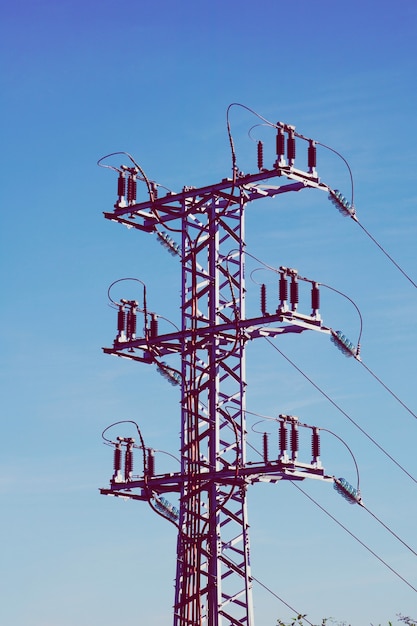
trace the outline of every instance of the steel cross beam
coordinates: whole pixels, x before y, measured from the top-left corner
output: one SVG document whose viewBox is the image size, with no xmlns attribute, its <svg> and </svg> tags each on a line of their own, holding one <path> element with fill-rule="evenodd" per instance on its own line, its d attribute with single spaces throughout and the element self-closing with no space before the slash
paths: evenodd
<svg viewBox="0 0 417 626">
<path fill-rule="evenodd" d="M 162 227 L 181 233 L 182 283 L 182 323 L 180 332 L 152 338 L 145 327 L 143 339 L 115 340 L 113 347 L 104 350 L 109 353 L 151 363 L 162 355 L 181 353 L 181 475 L 135 482 L 112 481 L 111 488 L 101 492 L 122 495 L 122 490 L 140 487 L 144 492 L 137 499 L 149 499 L 152 493 L 180 492 L 177 549 L 177 564 L 174 609 L 174 626 L 254 626 L 246 496 L 247 485 L 258 480 L 302 479 L 309 474 L 308 468 L 298 471 L 283 464 L 250 468 L 246 462 L 245 391 L 245 345 L 247 340 L 259 336 L 274 336 L 285 329 L 270 327 L 271 322 L 293 323 L 285 330 L 299 332 L 307 328 L 329 332 L 319 321 L 293 312 L 282 312 L 274 316 L 246 320 L 244 266 L 245 247 L 244 214 L 246 204 L 252 200 L 309 187 L 324 187 L 309 173 L 273 171 L 244 176 L 199 189 L 184 189 L 182 193 L 129 206 L 116 203 L 114 212 L 105 214 L 106 218 L 149 232 Z M 278 187 L 257 185 L 259 181 L 285 174 L 298 182 Z M 328 478 L 320 468 L 310 467 L 312 477 Z"/>
</svg>

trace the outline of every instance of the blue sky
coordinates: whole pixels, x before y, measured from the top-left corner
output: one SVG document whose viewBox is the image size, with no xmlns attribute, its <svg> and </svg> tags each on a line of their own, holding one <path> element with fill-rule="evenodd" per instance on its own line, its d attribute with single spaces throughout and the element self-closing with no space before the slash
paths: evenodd
<svg viewBox="0 0 417 626">
<path fill-rule="evenodd" d="M 227 105 L 238 101 L 269 119 L 294 124 L 298 131 L 340 151 L 349 162 L 354 175 L 356 208 L 361 222 L 416 282 L 415 238 L 417 231 L 415 178 L 417 134 L 416 45 L 417 7 L 413 2 L 326 1 L 289 3 L 267 0 L 258 7 L 252 2 L 116 2 L 19 1 L 3 6 L 0 30 L 3 158 L 1 196 L 2 453 L 0 457 L 2 623 L 12 626 L 110 626 L 117 620 L 126 625 L 170 625 L 175 571 L 175 533 L 144 504 L 101 497 L 97 488 L 107 486 L 111 473 L 111 451 L 101 443 L 101 431 L 114 420 L 133 419 L 140 423 L 147 445 L 175 454 L 179 440 L 179 395 L 153 369 L 102 355 L 101 347 L 112 343 L 115 327 L 114 311 L 107 306 L 107 285 L 126 275 L 145 281 L 152 308 L 176 323 L 179 319 L 179 266 L 151 236 L 129 231 L 102 218 L 115 202 L 115 177 L 95 165 L 100 156 L 120 149 L 132 153 L 151 178 L 175 190 L 217 182 L 232 172 L 225 120 Z M 415 373 L 417 292 L 350 219 L 343 219 L 320 191 L 307 190 L 297 195 L 252 204 L 247 211 L 247 250 L 270 265 L 296 267 L 301 274 L 338 289 L 354 300 L 363 315 L 362 359 L 416 413 Z M 399 612 L 416 616 L 417 595 L 290 484 L 252 486 L 249 498 L 253 575 L 316 624 L 324 615 L 358 625 L 385 623 Z M 416 551 L 416 484 L 395 466 L 269 344 L 255 341 L 248 349 L 248 410 L 263 415 L 296 414 L 302 421 L 332 430 L 350 446 L 359 466 L 363 499 L 368 507 Z M 359 363 L 344 358 L 324 335 L 307 333 L 282 338 L 275 345 L 416 477 L 415 447 L 417 422 Z M 358 507 L 351 507 L 326 483 L 305 480 L 301 487 L 416 588 L 415 556 Z M 357 312 L 346 300 L 327 290 L 320 307 L 325 322 L 355 340 L 359 329 Z M 256 172 L 255 145 L 246 134 L 258 119 L 237 106 L 230 112 L 239 168 Z M 322 461 L 328 473 L 356 481 L 352 458 L 337 438 L 322 435 Z M 269 626 L 293 613 L 257 584 L 254 589 L 256 623 Z M 324 182 L 349 194 L 349 177 L 343 162 L 330 152 L 319 149 L 318 171 Z M 248 312 L 258 311 L 258 286 L 248 281 Z M 250 443 L 260 448 L 255 416 L 248 418 Z M 275 136 L 262 127 L 254 132 L 272 149 Z M 159 454 L 160 468 L 172 468 L 173 459 Z"/>
</svg>

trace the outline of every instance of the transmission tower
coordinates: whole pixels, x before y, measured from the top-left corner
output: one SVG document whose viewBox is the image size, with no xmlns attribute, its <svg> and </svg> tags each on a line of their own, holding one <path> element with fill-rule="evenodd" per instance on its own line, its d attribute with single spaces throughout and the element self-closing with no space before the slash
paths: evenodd
<svg viewBox="0 0 417 626">
<path fill-rule="evenodd" d="M 201 188 L 186 187 L 180 192 L 157 197 L 157 188 L 133 159 L 131 165 L 110 168 L 118 171 L 118 191 L 114 211 L 105 213 L 106 218 L 158 237 L 160 241 L 181 263 L 181 329 L 167 334 L 159 333 L 157 314 L 148 313 L 145 290 L 143 301 L 121 300 L 116 303 L 118 310 L 117 334 L 112 346 L 103 352 L 148 364 L 155 364 L 162 375 L 181 389 L 180 471 L 160 475 L 155 472 L 153 453 L 143 442 L 121 437 L 114 441 L 114 472 L 108 489 L 101 489 L 101 493 L 147 501 L 155 510 L 177 526 L 177 560 L 173 626 L 205 626 L 254 625 L 248 523 L 246 498 L 248 486 L 254 483 L 311 478 L 333 481 L 333 477 L 326 475 L 321 463 L 317 428 L 311 427 L 312 457 L 310 462 L 300 462 L 298 450 L 298 417 L 279 415 L 279 452 L 270 460 L 265 434 L 262 461 L 249 463 L 246 456 L 245 369 L 245 350 L 248 340 L 310 330 L 332 334 L 320 319 L 318 285 L 311 280 L 311 312 L 301 313 L 298 288 L 301 277 L 292 268 L 280 267 L 276 306 L 271 313 L 267 311 L 265 286 L 261 286 L 261 309 L 259 317 L 247 318 L 245 314 L 245 209 L 252 202 L 308 188 L 325 189 L 334 199 L 335 193 L 317 177 L 315 143 L 308 139 L 308 170 L 295 169 L 295 127 L 277 124 L 276 161 L 269 169 L 263 166 L 262 145 L 258 143 L 258 172 L 244 175 L 234 167 L 232 177 Z M 132 472 L 132 455 L 135 448 L 143 458 L 143 472 L 135 477 Z M 139 203 L 136 198 L 137 180 L 147 185 L 147 199 Z M 172 506 L 165 496 L 171 492 L 179 500 L 178 508 Z M 176 369 L 167 362 L 174 354 L 181 365 Z M 143 332 L 135 333 L 138 316 L 143 320 Z M 272 179 L 286 179 L 285 184 L 271 185 Z"/>
</svg>

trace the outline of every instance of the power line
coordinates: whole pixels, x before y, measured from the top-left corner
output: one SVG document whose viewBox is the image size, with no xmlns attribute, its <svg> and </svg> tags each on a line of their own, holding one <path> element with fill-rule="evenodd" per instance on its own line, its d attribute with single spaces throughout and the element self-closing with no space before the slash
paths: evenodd
<svg viewBox="0 0 417 626">
<path fill-rule="evenodd" d="M 293 481 L 290 481 L 293 485 L 325 513 L 329 517 L 351 536 L 391 571 L 399 578 L 408 586 L 417 593 L 417 589 L 408 581 L 385 561 L 362 541 L 351 531 L 339 521 L 323 507 L 320 504 Z"/>
<path fill-rule="evenodd" d="M 252 575 L 251 574 L 251 579 L 255 581 L 256 582 L 267 591 L 281 602 L 291 610 L 299 616 L 308 624 L 312 626 L 314 625 L 303 615 L 295 609 L 285 601 L 273 591 L 258 579 Z"/>
<path fill-rule="evenodd" d="M 417 419 L 417 415 L 394 393 L 361 359 L 357 359 L 366 370 L 383 386 L 385 390 L 401 404 L 413 417 Z"/>
<path fill-rule="evenodd" d="M 411 552 L 416 556 L 417 556 L 417 552 L 412 548 L 405 542 L 389 527 L 365 506 L 362 501 L 358 503 L 360 504 L 360 506 L 366 510 L 370 515 L 399 541 Z"/>
<path fill-rule="evenodd" d="M 268 343 L 279 353 L 282 355 L 285 360 L 289 363 L 313 386 L 341 413 L 386 456 L 404 473 L 415 483 L 417 483 L 416 478 L 411 474 L 393 457 L 371 436 L 352 418 L 322 389 L 304 372 L 284 353 L 269 339 L 265 338 Z"/>
<path fill-rule="evenodd" d="M 388 253 L 383 247 L 371 234 L 362 224 L 356 217 L 355 220 L 360 227 L 365 233 L 377 246 L 383 253 L 394 265 L 412 285 L 417 289 L 417 285 L 405 271 Z"/>
</svg>

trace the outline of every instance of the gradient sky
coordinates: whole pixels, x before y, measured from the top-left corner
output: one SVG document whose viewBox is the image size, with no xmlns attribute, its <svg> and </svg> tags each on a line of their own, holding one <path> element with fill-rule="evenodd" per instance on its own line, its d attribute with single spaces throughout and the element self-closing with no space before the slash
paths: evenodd
<svg viewBox="0 0 417 626">
<path fill-rule="evenodd" d="M 115 176 L 95 165 L 100 156 L 119 150 L 131 152 L 150 177 L 172 189 L 214 183 L 231 174 L 231 160 L 226 128 L 226 108 L 238 101 L 271 120 L 294 124 L 298 131 L 340 151 L 352 167 L 358 218 L 416 282 L 417 5 L 411 0 L 287 2 L 267 0 L 259 5 L 245 0 L 123 2 L 16 0 L 2 6 L 0 25 L 2 134 L 1 236 L 2 450 L 0 457 L 1 623 L 10 626 L 166 626 L 172 623 L 176 539 L 173 527 L 155 515 L 146 504 L 99 496 L 98 488 L 107 486 L 112 470 L 111 450 L 102 444 L 101 431 L 113 422 L 129 418 L 139 422 L 147 445 L 175 455 L 179 442 L 179 394 L 150 367 L 104 356 L 100 347 L 112 345 L 116 318 L 106 299 L 110 282 L 132 275 L 147 283 L 149 307 L 178 324 L 179 316 L 180 265 L 151 237 L 102 219 L 115 202 Z M 321 191 L 305 190 L 299 194 L 255 203 L 247 208 L 247 250 L 273 267 L 284 265 L 350 296 L 363 316 L 362 358 L 365 364 L 415 413 L 417 409 L 415 374 L 417 335 L 415 320 L 417 291 L 351 219 L 343 219 Z M 417 594 L 290 483 L 251 486 L 248 497 L 253 576 L 316 624 L 324 616 L 359 626 L 394 621 L 397 612 L 417 617 Z M 323 434 L 321 459 L 328 473 L 356 482 L 354 462 L 339 437 L 351 448 L 359 468 L 363 500 L 369 509 L 416 551 L 416 483 L 386 457 L 304 377 L 266 342 L 259 340 L 248 347 L 248 410 L 260 415 L 296 414 L 304 422 L 332 430 L 338 437 Z M 356 361 L 344 358 L 324 334 L 306 333 L 277 340 L 275 345 L 416 478 L 417 420 Z M 349 506 L 328 483 L 305 480 L 300 487 L 416 588 L 416 557 L 358 506 Z M 355 342 L 359 331 L 359 316 L 349 301 L 330 291 L 322 292 L 322 317 L 328 326 L 341 329 Z M 256 148 L 247 131 L 259 121 L 246 110 L 235 107 L 230 116 L 240 170 L 256 172 Z M 294 613 L 256 582 L 254 590 L 256 625 L 271 626 Z M 324 182 L 350 195 L 350 180 L 343 161 L 327 150 L 318 150 L 318 172 Z M 261 432 L 274 428 L 251 414 L 248 418 L 250 444 L 261 449 Z M 259 313 L 259 287 L 248 279 L 248 314 Z M 260 127 L 252 132 L 273 155 L 274 133 Z M 177 470 L 173 458 L 159 454 L 159 471 Z M 133 434 L 127 426 L 112 435 Z"/>
</svg>

